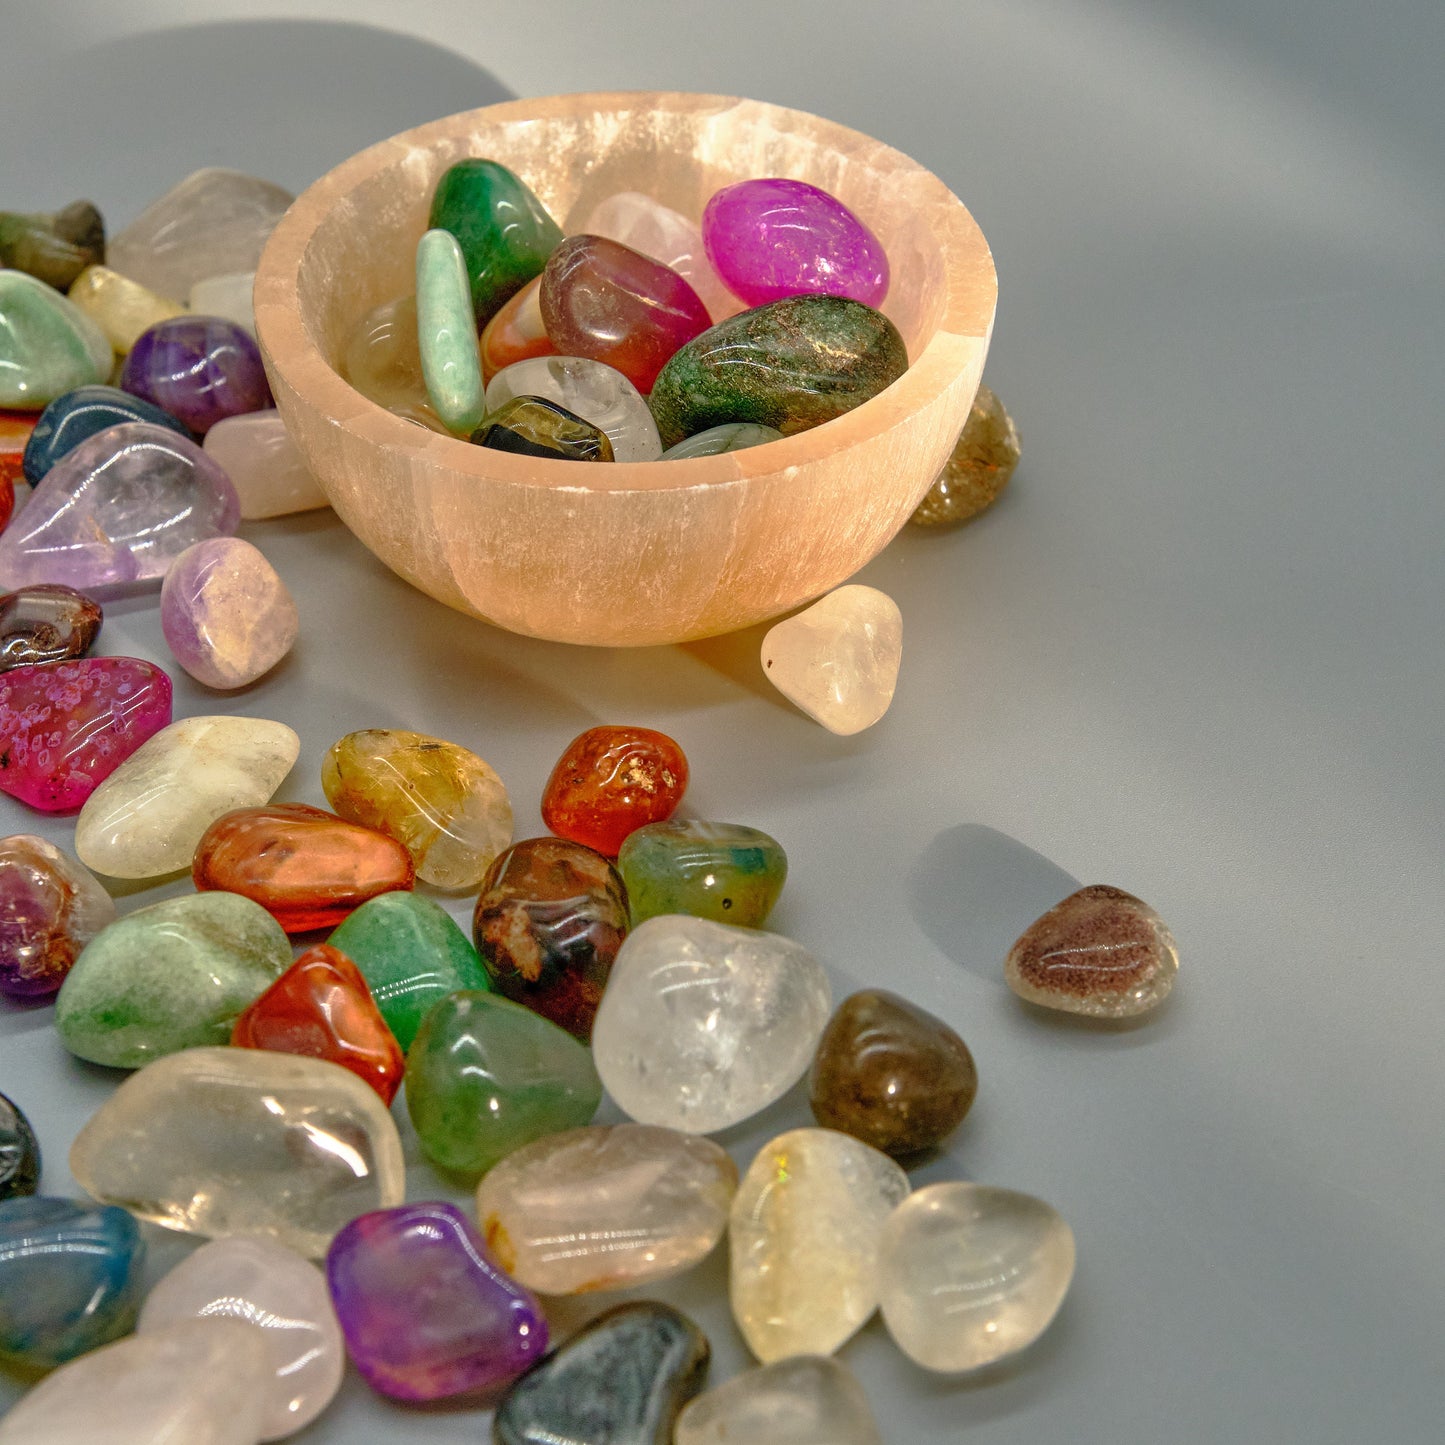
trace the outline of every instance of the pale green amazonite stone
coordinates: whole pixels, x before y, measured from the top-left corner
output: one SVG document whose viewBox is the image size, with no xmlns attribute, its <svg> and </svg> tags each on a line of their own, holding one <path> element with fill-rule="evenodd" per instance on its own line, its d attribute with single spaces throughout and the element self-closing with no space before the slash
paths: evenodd
<svg viewBox="0 0 1445 1445">
<path fill-rule="evenodd" d="M 224 892 L 208 892 L 164 901 L 133 912 L 105 928 L 81 951 L 56 999 L 55 1024 L 67 1048 L 81 1058 L 113 1067 L 137 1068 L 158 1057 L 196 1046 L 228 1044 L 236 1017 L 293 962 L 287 935 L 271 915 L 250 899 Z"/>
<path fill-rule="evenodd" d="M 434 229 L 423 234 L 416 252 L 416 286 L 419 347 L 423 374 L 431 402 L 444 423 L 454 431 L 469 434 L 481 423 L 484 413 L 484 396 L 478 336 L 464 257 L 458 241 L 449 231 Z"/>
<path fill-rule="evenodd" d="M 57 290 L 19 270 L 0 270 L 0 407 L 24 410 L 39 410 L 57 397 L 80 386 L 108 380 L 112 364 L 111 345 L 94 322 Z"/>
</svg>

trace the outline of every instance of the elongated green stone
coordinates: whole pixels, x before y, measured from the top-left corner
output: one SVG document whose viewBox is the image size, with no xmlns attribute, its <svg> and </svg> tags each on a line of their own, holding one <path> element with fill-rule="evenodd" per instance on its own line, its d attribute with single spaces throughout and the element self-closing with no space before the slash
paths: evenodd
<svg viewBox="0 0 1445 1445">
<path fill-rule="evenodd" d="M 749 422 L 774 427 L 786 435 L 806 430 L 846 413 L 885 389 L 908 369 L 905 344 L 893 323 L 873 308 L 844 297 L 801 294 L 746 311 L 716 324 L 673 354 L 657 378 L 649 401 L 665 448 L 674 446 L 685 437 L 725 423 Z"/>
<path fill-rule="evenodd" d="M 480 1174 L 514 1150 L 545 1135 L 588 1124 L 601 1101 L 602 1087 L 588 1049 L 564 1030 L 521 1004 L 490 993 L 468 991 L 450 995 L 429 1012 L 407 1055 L 406 1102 L 424 1152 L 441 1167 L 468 1174 Z"/>
<path fill-rule="evenodd" d="M 425 1016 L 438 1001 L 457 990 L 489 991 L 490 982 L 473 945 L 450 915 L 432 899 L 410 892 L 400 891 L 379 895 L 356 908 L 326 941 L 353 961 L 363 975 L 383 1017 L 404 1051 L 410 1047 Z"/>
<path fill-rule="evenodd" d="M 530 188 L 505 166 L 486 158 L 471 158 L 454 164 L 438 181 L 427 224 L 450 232 L 459 240 L 465 259 L 477 324 L 484 326 L 509 298 L 542 272 L 550 255 L 563 238 L 562 231 Z"/>
<path fill-rule="evenodd" d="M 469 433 L 480 423 L 485 409 L 478 334 L 473 319 L 464 260 L 457 239 L 446 230 L 432 229 L 423 234 L 416 253 L 416 298 L 419 350 L 423 376 L 431 403 L 444 424 L 455 431 Z"/>
<path fill-rule="evenodd" d="M 698 820 L 673 820 L 637 828 L 623 843 L 617 862 L 627 888 L 633 926 L 660 914 L 686 914 L 740 927 L 761 927 L 776 902 L 787 876 L 787 858 L 781 845 L 765 832 L 747 826 Z"/>
<path fill-rule="evenodd" d="M 94 322 L 58 291 L 20 270 L 0 270 L 0 407 L 38 411 L 59 396 L 80 386 L 107 381 L 112 365 L 111 346 Z"/>
<path fill-rule="evenodd" d="M 56 998 L 55 1024 L 68 1050 L 82 1058 L 112 1067 L 137 1068 L 161 1056 L 196 1046 L 228 1044 L 237 1016 L 291 964 L 293 951 L 283 930 L 265 909 L 247 898 L 219 890 L 167 900 L 133 912 L 106 927 L 81 951 Z"/>
</svg>

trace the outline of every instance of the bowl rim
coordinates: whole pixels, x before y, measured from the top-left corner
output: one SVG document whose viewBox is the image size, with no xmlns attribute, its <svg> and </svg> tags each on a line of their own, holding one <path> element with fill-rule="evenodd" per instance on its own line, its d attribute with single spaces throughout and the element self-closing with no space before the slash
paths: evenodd
<svg viewBox="0 0 1445 1445">
<path fill-rule="evenodd" d="M 680 91 L 629 90 L 568 93 L 507 101 L 439 118 L 370 145 L 335 166 L 303 191 L 275 227 L 258 262 L 254 292 L 255 329 L 266 367 L 322 418 L 376 446 L 410 454 L 416 463 L 497 485 L 568 490 L 657 492 L 746 483 L 753 472 L 790 470 L 906 425 L 912 414 L 936 402 L 989 344 L 996 310 L 997 278 L 990 247 L 967 207 L 936 175 L 902 152 L 861 132 L 805 111 L 740 97 Z M 301 316 L 299 274 L 318 229 L 360 184 L 419 149 L 433 149 L 465 128 L 644 108 L 682 114 L 745 108 L 879 165 L 914 175 L 916 185 L 937 202 L 928 218 L 943 260 L 945 302 L 935 330 L 901 378 L 869 401 L 824 424 L 753 449 L 682 460 L 620 463 L 587 468 L 585 481 L 575 463 L 513 454 L 475 446 L 400 418 L 358 392 L 327 360 Z"/>
</svg>

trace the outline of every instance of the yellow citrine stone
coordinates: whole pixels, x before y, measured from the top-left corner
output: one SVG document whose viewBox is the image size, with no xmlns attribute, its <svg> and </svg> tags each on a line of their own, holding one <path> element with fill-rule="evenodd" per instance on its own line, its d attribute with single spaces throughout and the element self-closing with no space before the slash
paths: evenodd
<svg viewBox="0 0 1445 1445">
<path fill-rule="evenodd" d="M 92 265 L 83 271 L 70 288 L 69 299 L 96 323 L 117 354 L 126 355 L 142 333 L 160 321 L 186 314 L 187 308 L 150 290 L 120 273 L 100 265 Z"/>
</svg>

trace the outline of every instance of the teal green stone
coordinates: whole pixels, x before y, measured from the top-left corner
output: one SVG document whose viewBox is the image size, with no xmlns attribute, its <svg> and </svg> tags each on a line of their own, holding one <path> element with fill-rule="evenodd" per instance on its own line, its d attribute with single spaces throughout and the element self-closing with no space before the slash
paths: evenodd
<svg viewBox="0 0 1445 1445">
<path fill-rule="evenodd" d="M 410 1048 L 427 1013 L 442 999 L 460 990 L 488 991 L 491 985 L 476 950 L 461 928 L 441 906 L 425 896 L 401 891 L 379 895 L 356 908 L 326 941 L 350 958 L 361 972 L 384 1019 L 404 1051 Z"/>
<path fill-rule="evenodd" d="M 490 993 L 467 991 L 443 999 L 427 1016 L 408 1053 L 405 1079 L 407 1107 L 424 1152 L 436 1165 L 467 1175 L 481 1174 L 511 1152 L 543 1136 L 589 1124 L 601 1100 L 602 1088 L 589 1050 L 561 1028 L 523 1005 Z"/>
<path fill-rule="evenodd" d="M 416 252 L 416 301 L 420 363 L 428 395 L 439 417 L 452 430 L 468 434 L 480 424 L 485 410 L 478 334 L 473 316 L 466 267 L 458 240 L 446 229 L 431 229 L 422 236 Z"/>
<path fill-rule="evenodd" d="M 551 253 L 563 239 L 563 232 L 528 186 L 508 168 L 490 159 L 472 158 L 456 163 L 443 174 L 434 193 L 427 226 L 449 231 L 458 239 L 464 255 L 477 324 L 484 325 L 510 297 L 542 272 Z"/>
<path fill-rule="evenodd" d="M 58 291 L 20 270 L 0 270 L 0 408 L 37 411 L 73 388 L 107 381 L 112 367 L 111 345 L 93 321 Z"/>
<path fill-rule="evenodd" d="M 761 927 L 778 899 L 787 876 L 787 858 L 782 846 L 766 832 L 742 825 L 695 820 L 674 820 L 644 826 L 630 834 L 622 845 L 616 865 L 626 884 L 633 926 L 661 914 L 686 914 L 740 927 Z"/>
<path fill-rule="evenodd" d="M 677 460 L 716 455 L 746 449 L 782 438 L 783 433 L 774 427 L 745 422 L 723 424 L 692 435 L 668 448 L 661 460 Z"/>
<path fill-rule="evenodd" d="M 729 423 L 747 422 L 774 427 L 787 436 L 834 419 L 875 396 L 903 374 L 908 364 L 904 341 L 891 321 L 873 308 L 844 297 L 801 294 L 746 311 L 718 323 L 679 349 L 663 366 L 649 400 L 665 448 L 706 429 Z"/>
<path fill-rule="evenodd" d="M 56 998 L 55 1024 L 66 1047 L 80 1058 L 113 1067 L 138 1068 L 159 1057 L 191 1047 L 228 1044 L 238 1015 L 292 964 L 292 949 L 280 924 L 257 902 L 218 890 L 167 900 L 128 914 L 99 932 L 79 954 Z"/>
</svg>

